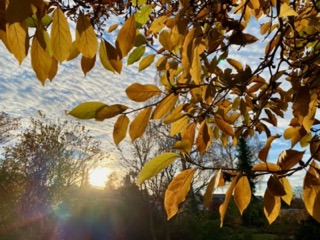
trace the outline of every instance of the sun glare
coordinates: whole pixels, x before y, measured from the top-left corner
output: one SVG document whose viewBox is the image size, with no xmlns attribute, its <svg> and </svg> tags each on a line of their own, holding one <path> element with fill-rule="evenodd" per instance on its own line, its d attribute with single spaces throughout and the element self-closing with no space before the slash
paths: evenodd
<svg viewBox="0 0 320 240">
<path fill-rule="evenodd" d="M 110 170 L 106 168 L 96 168 L 92 170 L 91 170 L 89 174 L 89 182 L 92 186 L 100 188 L 104 187 L 106 183 L 109 173 L 110 175 Z"/>
</svg>

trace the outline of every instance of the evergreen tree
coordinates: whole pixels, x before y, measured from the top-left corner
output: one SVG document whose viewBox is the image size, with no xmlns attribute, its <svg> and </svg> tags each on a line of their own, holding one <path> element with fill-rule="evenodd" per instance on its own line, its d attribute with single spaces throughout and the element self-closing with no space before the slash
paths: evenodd
<svg viewBox="0 0 320 240">
<path fill-rule="evenodd" d="M 252 170 L 251 170 L 253 166 L 255 161 L 254 154 L 250 149 L 248 145 L 246 140 L 241 137 L 238 142 L 237 151 L 237 156 L 238 162 L 237 160 L 236 166 L 237 170 L 242 173 L 247 174 L 250 185 L 251 186 L 252 194 L 254 194 L 255 190 L 255 180 L 252 174 Z"/>
</svg>

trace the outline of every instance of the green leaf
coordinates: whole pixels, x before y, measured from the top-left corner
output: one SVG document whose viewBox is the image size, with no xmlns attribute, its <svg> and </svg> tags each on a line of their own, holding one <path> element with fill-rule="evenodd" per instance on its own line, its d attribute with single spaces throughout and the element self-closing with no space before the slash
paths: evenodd
<svg viewBox="0 0 320 240">
<path fill-rule="evenodd" d="M 152 11 L 152 7 L 149 5 L 145 5 L 142 9 L 134 14 L 136 22 L 136 27 L 138 28 L 146 24 L 149 19 L 149 15 L 150 15 Z"/>
<path fill-rule="evenodd" d="M 186 196 L 188 193 L 190 189 L 194 174 L 196 170 L 194 169 L 188 169 L 179 173 L 170 183 L 165 193 L 164 203 L 167 214 L 167 220 L 171 219 L 178 211 L 178 205 L 184 201 L 185 201 Z"/>
<path fill-rule="evenodd" d="M 80 104 L 69 112 L 68 114 L 80 119 L 90 119 L 95 118 L 96 114 L 97 111 L 101 108 L 108 105 L 105 104 L 100 102 L 85 102 Z"/>
<path fill-rule="evenodd" d="M 139 71 L 141 71 L 145 69 L 150 66 L 153 62 L 155 57 L 155 54 L 151 54 L 147 56 L 142 59 L 139 64 Z"/>
<path fill-rule="evenodd" d="M 128 65 L 130 65 L 140 60 L 143 55 L 145 52 L 145 46 L 140 46 L 136 48 L 135 48 L 129 56 L 127 62 Z"/>
<path fill-rule="evenodd" d="M 180 157 L 179 154 L 178 154 L 170 152 L 168 153 L 164 153 L 157 156 L 147 162 L 143 167 L 139 174 L 138 180 L 137 182 L 140 186 L 145 180 L 149 179 L 154 176 L 167 167 L 173 163 L 176 159 Z"/>
</svg>

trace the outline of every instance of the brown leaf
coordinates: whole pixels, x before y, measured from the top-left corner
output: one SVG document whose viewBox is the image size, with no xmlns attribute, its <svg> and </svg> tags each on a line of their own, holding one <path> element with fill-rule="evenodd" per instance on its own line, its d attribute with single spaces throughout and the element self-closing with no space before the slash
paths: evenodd
<svg viewBox="0 0 320 240">
<path fill-rule="evenodd" d="M 286 194 L 285 190 L 283 186 L 278 177 L 274 174 L 272 174 L 269 179 L 267 183 L 267 185 L 268 189 L 272 195 L 277 196 L 285 196 Z"/>
<path fill-rule="evenodd" d="M 81 59 L 81 67 L 84 74 L 85 75 L 90 71 L 92 70 L 95 64 L 96 60 L 96 55 L 92 58 L 88 58 L 83 55 Z"/>
<path fill-rule="evenodd" d="M 314 135 L 311 140 L 310 145 L 310 152 L 313 158 L 319 161 L 320 161 L 320 139 L 318 135 Z"/>
<path fill-rule="evenodd" d="M 314 219 L 320 223 L 320 184 L 319 167 L 316 163 L 315 161 L 312 161 L 304 179 L 303 190 L 303 197 L 305 205 L 306 208 L 308 212 Z"/>
<path fill-rule="evenodd" d="M 201 154 L 205 152 L 209 147 L 211 143 L 213 137 L 213 133 L 212 130 L 208 124 L 206 120 L 205 120 L 203 121 L 202 121 L 199 128 L 198 135 L 196 140 L 196 144 L 197 148 L 200 153 Z"/>
<path fill-rule="evenodd" d="M 99 121 L 104 121 L 102 120 L 112 118 L 122 113 L 126 110 L 128 109 L 128 107 L 120 104 L 116 104 L 108 106 L 107 105 L 101 108 L 96 112 L 95 119 Z"/>
<path fill-rule="evenodd" d="M 269 223 L 270 224 L 274 222 L 278 216 L 280 212 L 281 205 L 281 201 L 279 196 L 275 196 L 272 194 L 271 193 L 268 188 L 267 188 L 265 192 L 264 199 L 264 212 L 267 219 Z"/>
<path fill-rule="evenodd" d="M 286 170 L 290 169 L 298 163 L 303 158 L 305 151 L 303 151 L 301 152 L 296 150 L 290 149 L 283 151 L 279 156 L 277 164 L 279 165 L 282 170 Z"/>
<path fill-rule="evenodd" d="M 133 83 L 133 84 L 129 86 L 126 90 L 126 93 L 129 98 L 134 101 L 139 102 L 143 102 L 151 98 L 152 97 L 159 95 L 161 92 L 161 90 L 156 86 L 151 84 L 147 84 L 143 85 L 138 83 Z"/>
</svg>

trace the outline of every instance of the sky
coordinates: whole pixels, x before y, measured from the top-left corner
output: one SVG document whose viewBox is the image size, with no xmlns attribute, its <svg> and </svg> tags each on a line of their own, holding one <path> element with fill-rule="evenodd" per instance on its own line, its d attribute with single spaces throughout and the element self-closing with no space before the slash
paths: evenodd
<svg viewBox="0 0 320 240">
<path fill-rule="evenodd" d="M 65 114 L 65 111 L 69 111 L 80 103 L 88 101 L 99 101 L 108 104 L 120 103 L 133 107 L 137 107 L 136 103 L 129 101 L 125 94 L 125 89 L 132 83 L 136 82 L 146 84 L 156 82 L 156 71 L 152 68 L 139 73 L 136 65 L 130 66 L 124 65 L 123 70 L 121 74 L 114 74 L 104 69 L 97 58 L 96 65 L 93 70 L 88 73 L 85 77 L 81 70 L 79 58 L 70 62 L 65 62 L 59 66 L 58 73 L 52 82 L 47 81 L 44 86 L 38 81 L 32 69 L 29 57 L 25 59 L 21 66 L 8 51 L 7 51 L 1 41 L 0 46 L 0 111 L 4 111 L 15 117 L 20 117 L 23 124 L 27 126 L 29 117 L 36 117 L 39 110 L 43 112 L 49 118 L 53 120 L 58 118 L 71 120 L 75 120 L 74 118 Z M 93 135 L 102 140 L 102 148 L 106 153 L 111 153 L 113 161 L 117 156 L 112 153 L 115 149 L 112 138 L 113 125 L 115 120 L 111 120 L 100 122 L 90 120 L 80 122 L 89 128 Z M 264 44 L 262 41 L 257 45 L 255 44 L 249 47 L 242 49 L 241 52 L 234 51 L 228 56 L 240 60 L 242 64 L 256 65 L 264 53 Z M 281 151 L 290 148 L 290 142 L 282 139 L 278 139 L 273 142 L 273 147 L 269 155 L 269 160 L 275 162 Z M 288 119 L 279 119 L 279 127 L 276 132 L 282 135 L 284 129 L 288 124 Z M 302 185 L 302 173 L 298 173 L 292 177 L 294 185 Z M 258 24 L 256 23 L 249 29 L 251 34 L 255 34 L 259 31 Z M 116 32 L 112 33 L 114 37 Z"/>
</svg>

